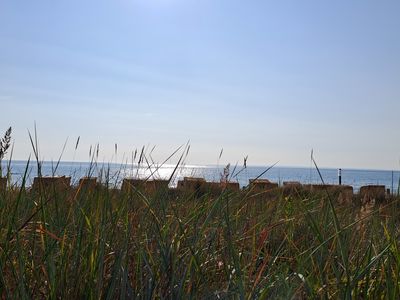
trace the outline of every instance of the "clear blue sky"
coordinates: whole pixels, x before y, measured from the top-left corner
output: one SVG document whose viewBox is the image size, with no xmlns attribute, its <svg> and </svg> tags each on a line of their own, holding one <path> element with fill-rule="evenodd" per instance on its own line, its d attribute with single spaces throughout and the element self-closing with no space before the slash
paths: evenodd
<svg viewBox="0 0 400 300">
<path fill-rule="evenodd" d="M 224 148 L 223 161 L 237 162 L 249 155 L 248 164 L 265 165 L 279 161 L 281 165 L 308 166 L 311 148 L 322 166 L 393 169 L 399 167 L 400 147 L 400 1 L 370 1 L 366 0 L 344 1 L 319 1 L 153 0 L 74 1 L 30 1 L 0 0 L 0 129 L 3 133 L 9 125 L 14 128 L 15 159 L 26 159 L 31 151 L 27 130 L 32 130 L 36 120 L 43 159 L 57 159 L 65 140 L 69 136 L 64 160 L 72 160 L 76 138 L 80 135 L 81 141 L 75 160 L 87 160 L 90 145 L 99 142 L 101 155 L 106 160 L 111 159 L 117 142 L 120 157 L 143 145 L 157 145 L 155 158 L 160 160 L 189 139 L 192 145 L 189 162 L 193 164 L 216 164 L 220 149 Z"/>
</svg>

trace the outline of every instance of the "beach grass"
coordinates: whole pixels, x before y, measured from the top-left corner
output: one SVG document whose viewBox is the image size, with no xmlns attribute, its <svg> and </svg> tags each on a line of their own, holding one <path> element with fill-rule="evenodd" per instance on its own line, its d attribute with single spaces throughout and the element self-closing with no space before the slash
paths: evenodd
<svg viewBox="0 0 400 300">
<path fill-rule="evenodd" d="M 0 292 L 1 298 L 126 299 L 173 299 L 192 298 L 237 299 L 370 298 L 399 299 L 400 289 L 399 215 L 399 197 L 379 205 L 361 206 L 355 203 L 338 204 L 333 195 L 307 193 L 286 195 L 277 193 L 275 199 L 243 191 L 235 192 L 226 190 L 217 196 L 205 193 L 200 196 L 186 193 L 182 194 L 163 189 L 149 195 L 139 190 L 123 192 L 107 181 L 93 189 L 77 187 L 66 192 L 54 189 L 31 191 L 26 188 L 24 179 L 21 187 L 13 186 L 0 193 Z"/>
</svg>

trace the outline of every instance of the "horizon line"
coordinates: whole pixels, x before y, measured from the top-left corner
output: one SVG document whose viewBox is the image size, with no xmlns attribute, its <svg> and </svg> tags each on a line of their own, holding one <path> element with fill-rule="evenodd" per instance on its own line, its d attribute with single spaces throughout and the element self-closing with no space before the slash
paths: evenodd
<svg viewBox="0 0 400 300">
<path fill-rule="evenodd" d="M 343 167 L 318 166 L 319 169 L 332 170 L 336 170 L 340 169 L 343 171 L 348 170 L 371 171 L 379 171 L 396 172 L 400 172 L 400 168 L 398 169 L 389 169 L 381 168 L 383 169 L 371 168 Z M 274 166 L 270 169 L 277 168 L 281 168 L 304 169 L 316 169 L 315 166 L 301 166 L 285 165 L 263 164 L 248 164 L 246 168 L 268 168 Z M 184 165 L 185 167 L 204 168 L 209 168 L 207 167 L 216 168 L 223 168 L 227 165 L 230 164 L 231 168 L 235 166 L 235 164 L 230 163 L 226 164 L 202 164 L 190 163 Z M 93 163 L 101 164 L 124 165 L 137 165 L 137 163 L 125 162 L 107 162 L 103 161 L 101 162 L 97 161 L 93 161 Z M 60 160 L 59 163 L 80 164 L 90 164 L 90 161 L 79 161 L 81 160 L 74 161 L 64 160 Z M 11 159 L 12 162 L 26 162 L 29 160 L 16 159 Z M 45 160 L 41 163 L 56 163 L 59 161 L 53 160 Z M 176 164 L 169 163 L 165 163 L 161 166 L 176 166 Z M 3 160 L 1 164 L 6 164 L 11 160 Z M 35 163 L 37 160 L 31 160 L 30 163 Z M 238 167 L 244 167 L 241 165 L 236 165 Z M 150 165 L 152 166 L 157 165 L 157 163 Z"/>
</svg>

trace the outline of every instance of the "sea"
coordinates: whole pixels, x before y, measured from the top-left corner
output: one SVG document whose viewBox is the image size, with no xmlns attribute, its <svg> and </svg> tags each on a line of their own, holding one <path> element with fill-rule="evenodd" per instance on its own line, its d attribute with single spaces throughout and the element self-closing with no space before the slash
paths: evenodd
<svg viewBox="0 0 400 300">
<path fill-rule="evenodd" d="M 201 177 L 209 181 L 219 181 L 225 178 L 239 183 L 242 188 L 248 185 L 250 179 L 261 178 L 282 184 L 286 181 L 297 181 L 303 184 L 338 184 L 338 169 L 329 168 L 303 167 L 261 166 L 240 166 L 230 165 L 226 166 L 210 165 L 173 165 L 167 164 L 159 165 L 154 163 L 145 165 L 112 163 L 82 162 L 52 162 L 44 161 L 38 166 L 37 162 L 16 161 L 2 162 L 2 169 L 3 175 L 9 167 L 13 185 L 22 186 L 25 175 L 25 185 L 30 186 L 39 169 L 42 176 L 70 176 L 72 184 L 76 185 L 80 178 L 87 176 L 96 177 L 102 182 L 119 187 L 124 178 L 161 179 L 169 179 L 171 188 L 176 186 L 178 181 L 186 177 Z M 348 169 L 342 168 L 342 184 L 353 186 L 354 190 L 358 191 L 361 186 L 378 184 L 384 185 L 394 193 L 399 193 L 400 171 Z"/>
</svg>

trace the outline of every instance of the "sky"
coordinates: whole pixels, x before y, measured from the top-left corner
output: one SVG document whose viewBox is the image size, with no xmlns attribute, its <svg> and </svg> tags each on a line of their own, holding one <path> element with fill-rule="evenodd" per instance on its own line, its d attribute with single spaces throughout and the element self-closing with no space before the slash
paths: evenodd
<svg viewBox="0 0 400 300">
<path fill-rule="evenodd" d="M 400 169 L 400 0 L 277 1 L 197 0 L 24 1 L 0 0 L 0 134 L 12 125 L 14 146 L 13 158 L 25 160 L 32 152 L 28 132 L 33 133 L 36 125 L 42 160 L 57 160 L 67 139 L 63 160 L 88 161 L 90 145 L 100 144 L 100 158 L 106 161 L 122 159 L 143 146 L 155 147 L 153 157 L 160 162 L 181 145 L 190 141 L 191 148 L 188 160 L 191 164 L 215 164 L 222 149 L 221 163 L 240 162 L 248 155 L 248 165 L 269 165 L 276 162 L 283 166 L 309 166 L 311 149 L 320 166 L 337 168 Z M 73 150 L 80 136 L 78 150 Z"/>
</svg>

